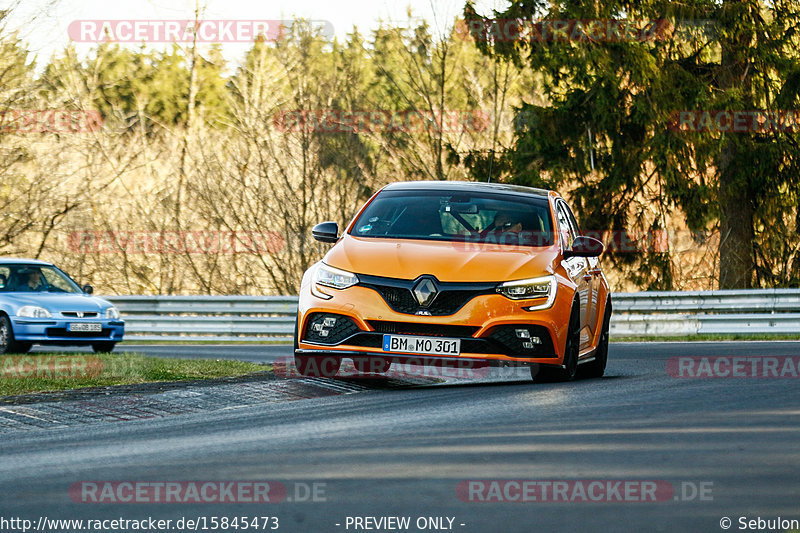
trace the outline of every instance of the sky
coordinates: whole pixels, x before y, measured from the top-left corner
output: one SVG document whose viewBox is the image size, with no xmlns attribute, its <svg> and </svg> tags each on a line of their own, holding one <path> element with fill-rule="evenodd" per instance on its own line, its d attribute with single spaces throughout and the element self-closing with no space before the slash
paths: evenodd
<svg viewBox="0 0 800 533">
<path fill-rule="evenodd" d="M 199 0 L 204 19 L 279 20 L 301 17 L 317 21 L 326 21 L 341 41 L 356 25 L 363 36 L 378 26 L 379 21 L 406 22 L 409 9 L 414 18 L 425 18 L 436 33 L 442 33 L 462 12 L 465 0 L 220 0 Z M 71 40 L 66 30 L 71 22 L 77 20 L 132 20 L 155 19 L 159 20 L 192 19 L 196 0 L 0 0 L 0 9 L 14 5 L 7 29 L 18 30 L 20 36 L 36 59 L 39 68 L 46 64 L 54 53 L 60 52 Z M 230 61 L 236 63 L 251 45 L 238 43 L 225 43 L 222 54 Z M 475 3 L 480 13 L 489 15 L 493 8 L 502 8 L 508 3 L 504 0 L 477 0 Z M 84 55 L 97 45 L 88 43 L 74 43 L 79 54 Z M 164 44 L 149 44 L 153 48 L 164 48 Z"/>
</svg>

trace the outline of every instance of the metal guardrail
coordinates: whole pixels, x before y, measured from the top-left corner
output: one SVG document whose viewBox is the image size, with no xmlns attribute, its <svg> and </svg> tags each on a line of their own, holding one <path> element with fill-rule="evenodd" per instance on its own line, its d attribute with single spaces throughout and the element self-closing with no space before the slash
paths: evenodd
<svg viewBox="0 0 800 533">
<path fill-rule="evenodd" d="M 616 293 L 612 295 L 614 310 L 611 323 L 611 336 L 681 336 L 701 334 L 800 334 L 800 289 L 757 289 L 724 291 Z M 119 296 L 107 298 L 120 308 L 126 323 L 126 341 L 190 340 L 263 342 L 274 341 L 291 342 L 298 297 L 288 296 Z"/>
<path fill-rule="evenodd" d="M 614 293 L 612 297 L 614 308 L 610 329 L 611 336 L 675 336 L 702 334 L 800 334 L 800 289 L 754 289 L 750 290 L 733 290 L 668 292 Z"/>
<path fill-rule="evenodd" d="M 125 339 L 129 341 L 179 340 L 268 342 L 273 341 L 291 342 L 297 305 L 297 296 L 118 296 L 106 297 L 120 309 L 126 324 Z"/>
</svg>

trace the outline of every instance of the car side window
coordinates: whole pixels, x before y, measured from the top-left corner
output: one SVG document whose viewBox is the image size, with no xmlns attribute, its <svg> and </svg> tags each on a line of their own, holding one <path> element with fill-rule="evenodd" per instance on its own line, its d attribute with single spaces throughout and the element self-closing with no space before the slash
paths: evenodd
<svg viewBox="0 0 800 533">
<path fill-rule="evenodd" d="M 562 203 L 563 206 L 568 216 L 568 218 L 574 234 L 576 237 L 581 235 L 580 229 L 576 219 L 570 207 L 566 203 Z"/>
<path fill-rule="evenodd" d="M 55 288 L 65 292 L 72 292 L 72 287 L 70 287 L 62 277 L 58 275 L 51 269 L 45 268 L 47 269 L 42 269 L 42 273 L 46 281 L 47 286 Z"/>
<path fill-rule="evenodd" d="M 8 290 L 8 282 L 10 274 L 10 269 L 7 267 L 0 267 L 0 291 Z"/>
<path fill-rule="evenodd" d="M 563 241 L 566 243 L 566 247 L 571 247 L 576 235 L 576 230 L 573 226 L 570 220 L 570 214 L 567 210 L 566 206 L 562 201 L 558 201 L 556 205 L 556 209 L 558 221 L 559 231 Z"/>
</svg>

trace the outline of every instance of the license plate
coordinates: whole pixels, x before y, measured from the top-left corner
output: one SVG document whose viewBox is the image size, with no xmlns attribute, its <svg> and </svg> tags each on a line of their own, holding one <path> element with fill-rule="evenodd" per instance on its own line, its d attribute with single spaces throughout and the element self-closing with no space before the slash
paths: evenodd
<svg viewBox="0 0 800 533">
<path fill-rule="evenodd" d="M 383 335 L 383 350 L 386 352 L 399 352 L 432 355 L 460 355 L 460 339 L 395 335 Z"/>
<path fill-rule="evenodd" d="M 69 331 L 74 332 L 102 332 L 102 324 L 98 323 L 69 323 Z"/>
</svg>

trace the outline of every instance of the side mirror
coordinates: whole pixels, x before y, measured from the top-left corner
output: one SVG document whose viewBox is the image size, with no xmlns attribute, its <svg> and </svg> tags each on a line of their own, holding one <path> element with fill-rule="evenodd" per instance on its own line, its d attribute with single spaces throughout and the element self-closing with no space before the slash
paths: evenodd
<svg viewBox="0 0 800 533">
<path fill-rule="evenodd" d="M 598 257 L 604 250 L 604 246 L 602 242 L 594 238 L 583 236 L 579 236 L 574 239 L 571 249 L 569 249 L 564 251 L 564 258 L 566 259 L 572 257 Z"/>
<path fill-rule="evenodd" d="M 84 285 L 83 288 L 84 293 L 88 294 L 92 294 L 93 292 L 93 287 L 90 285 Z"/>
<path fill-rule="evenodd" d="M 318 241 L 326 243 L 335 243 L 338 239 L 338 223 L 329 221 L 320 223 L 313 227 L 312 232 L 313 237 Z"/>
</svg>

